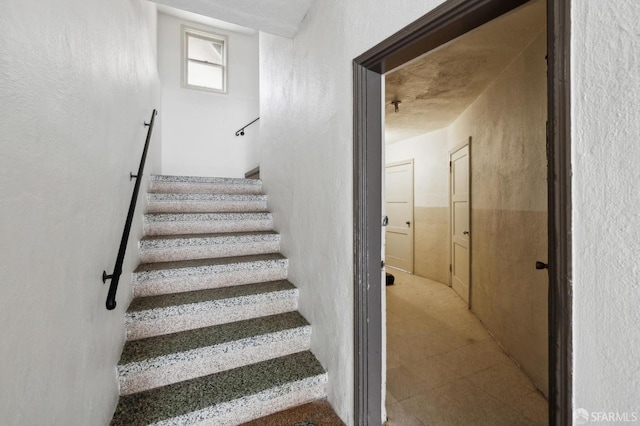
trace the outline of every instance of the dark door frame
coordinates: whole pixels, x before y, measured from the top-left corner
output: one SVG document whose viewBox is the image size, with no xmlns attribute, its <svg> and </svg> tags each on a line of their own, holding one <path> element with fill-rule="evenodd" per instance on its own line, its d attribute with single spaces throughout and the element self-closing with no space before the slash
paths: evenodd
<svg viewBox="0 0 640 426">
<path fill-rule="evenodd" d="M 382 334 L 381 309 L 382 275 L 381 271 L 382 151 L 382 100 L 381 75 L 523 4 L 527 0 L 449 0 L 432 11 L 353 60 L 354 106 L 354 323 L 355 330 L 354 413 L 356 425 L 373 426 L 381 424 L 381 383 L 382 367 L 381 350 Z M 572 336 L 571 311 L 572 272 L 571 267 L 571 185 L 570 116 L 570 0 L 547 0 L 548 68 L 548 118 L 547 129 L 549 237 L 549 420 L 551 425 L 571 425 Z"/>
</svg>

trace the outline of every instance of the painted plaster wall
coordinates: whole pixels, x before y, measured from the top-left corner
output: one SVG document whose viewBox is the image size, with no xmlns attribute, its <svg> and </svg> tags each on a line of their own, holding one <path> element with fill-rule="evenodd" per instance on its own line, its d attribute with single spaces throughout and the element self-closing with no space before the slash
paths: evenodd
<svg viewBox="0 0 640 426">
<path fill-rule="evenodd" d="M 444 283 L 449 283 L 449 252 L 448 181 L 449 177 L 448 158 L 448 129 L 446 128 L 394 143 L 385 146 L 386 164 L 407 159 L 414 158 L 414 274 Z"/>
<path fill-rule="evenodd" d="M 261 118 L 261 172 L 275 217 L 276 227 L 283 237 L 283 253 L 290 258 L 289 279 L 301 289 L 300 309 L 313 325 L 312 350 L 329 372 L 328 397 L 337 412 L 348 424 L 353 424 L 353 317 L 352 165 L 352 59 L 424 14 L 441 2 L 406 0 L 391 2 L 364 0 L 343 1 L 324 0 L 314 3 L 293 40 L 262 34 L 260 38 Z"/>
<path fill-rule="evenodd" d="M 258 35 L 249 35 L 210 27 L 161 13 L 158 16 L 158 69 L 162 85 L 162 174 L 174 175 L 244 177 L 244 173 L 258 165 L 257 148 L 260 122 L 253 124 L 241 138 L 234 135 L 237 130 L 259 116 L 259 90 Z M 221 94 L 181 87 L 182 69 L 182 25 L 228 36 L 228 94 Z"/>
<path fill-rule="evenodd" d="M 640 131 L 640 77 L 638 73 L 640 66 L 640 10 L 635 0 L 617 0 L 604 2 L 596 0 L 572 1 L 572 77 L 573 222 L 574 382 L 574 407 L 594 411 L 640 413 L 640 357 L 637 352 L 640 347 L 640 266 L 640 229 L 638 225 L 640 202 L 638 186 L 640 171 L 637 164 L 640 157 L 638 138 Z"/>
<path fill-rule="evenodd" d="M 113 269 L 133 187 L 128 172 L 136 169 L 142 152 L 146 130 L 143 123 L 159 105 L 159 83 L 156 64 L 156 7 L 140 0 L 70 0 L 61 2 L 27 0 L 4 2 L 0 5 L 0 184 L 0 275 L 2 279 L 0 290 L 0 411 L 3 425 L 108 425 L 118 397 L 115 368 L 124 342 L 124 314 L 130 298 L 130 273 L 137 262 L 135 246 L 141 233 L 141 219 L 134 222 L 115 312 L 105 310 L 107 287 L 101 283 L 102 269 Z M 146 172 L 159 172 L 160 153 L 158 144 L 150 150 Z"/>
<path fill-rule="evenodd" d="M 548 372 L 547 309 L 548 277 L 546 271 L 538 271 L 534 268 L 536 260 L 547 261 L 546 131 L 546 37 L 543 31 L 450 127 L 451 133 L 450 148 L 472 137 L 471 152 L 471 196 L 472 280 L 471 301 L 472 309 L 503 347 L 518 363 L 544 393 L 548 394 Z"/>
</svg>

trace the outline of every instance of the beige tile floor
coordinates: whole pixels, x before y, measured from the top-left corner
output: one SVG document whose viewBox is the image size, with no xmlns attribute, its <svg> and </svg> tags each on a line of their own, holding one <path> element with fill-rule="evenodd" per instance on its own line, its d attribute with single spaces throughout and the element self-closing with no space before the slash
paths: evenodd
<svg viewBox="0 0 640 426">
<path fill-rule="evenodd" d="M 476 425 L 547 425 L 547 401 L 518 367 L 502 350 L 458 295 L 446 285 L 389 268 L 390 272 L 396 277 L 395 285 L 386 287 L 387 303 L 387 426 Z"/>
</svg>

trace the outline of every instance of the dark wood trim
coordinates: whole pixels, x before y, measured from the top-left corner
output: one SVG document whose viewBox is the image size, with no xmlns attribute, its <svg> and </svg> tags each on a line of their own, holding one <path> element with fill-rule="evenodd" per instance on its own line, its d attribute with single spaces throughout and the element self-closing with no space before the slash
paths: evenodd
<svg viewBox="0 0 640 426">
<path fill-rule="evenodd" d="M 448 0 L 440 6 L 358 57 L 354 61 L 354 252 L 355 382 L 354 409 L 355 425 L 380 425 L 381 387 L 381 303 L 382 277 L 380 265 L 381 237 L 382 114 L 381 75 L 523 4 L 527 0 Z M 549 156 L 549 299 L 550 425 L 571 425 L 572 366 L 571 331 L 571 169 L 569 53 L 570 10 L 568 0 L 548 0 L 548 24 Z"/>
<path fill-rule="evenodd" d="M 359 124 L 354 127 L 354 247 L 355 254 L 354 277 L 354 307 L 355 331 L 354 335 L 355 359 L 355 424 L 361 426 L 381 424 L 382 324 L 381 288 L 382 290 L 381 241 L 382 199 L 382 109 L 381 105 L 382 93 L 382 79 L 380 74 L 372 71 L 354 62 L 354 118 Z"/>
<path fill-rule="evenodd" d="M 530 0 L 449 0 L 439 6 L 390 37 L 356 58 L 355 62 L 373 71 L 384 74 L 446 43 L 471 30 L 480 26 L 525 3 Z"/>
<path fill-rule="evenodd" d="M 548 16 L 547 29 L 548 51 L 548 160 L 549 234 L 549 370 L 549 421 L 551 425 L 572 425 L 572 258 L 571 235 L 571 159 L 570 52 L 570 2 L 565 0 L 547 0 Z"/>
</svg>

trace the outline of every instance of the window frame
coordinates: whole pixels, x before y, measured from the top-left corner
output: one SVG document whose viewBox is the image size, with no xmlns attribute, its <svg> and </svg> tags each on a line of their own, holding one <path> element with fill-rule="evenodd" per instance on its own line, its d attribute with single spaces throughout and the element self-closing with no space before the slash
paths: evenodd
<svg viewBox="0 0 640 426">
<path fill-rule="evenodd" d="M 182 38 L 182 61 L 181 70 L 182 68 L 181 83 L 182 87 L 185 88 L 215 93 L 224 94 L 228 94 L 228 36 L 194 28 L 183 25 L 181 26 Z M 189 62 L 194 62 L 222 69 L 222 89 L 218 89 L 195 85 L 188 83 L 188 66 Z M 193 59 L 188 58 L 189 51 L 188 46 L 189 37 L 193 37 L 209 41 L 218 42 L 222 44 L 222 64 L 214 64 Z"/>
</svg>

